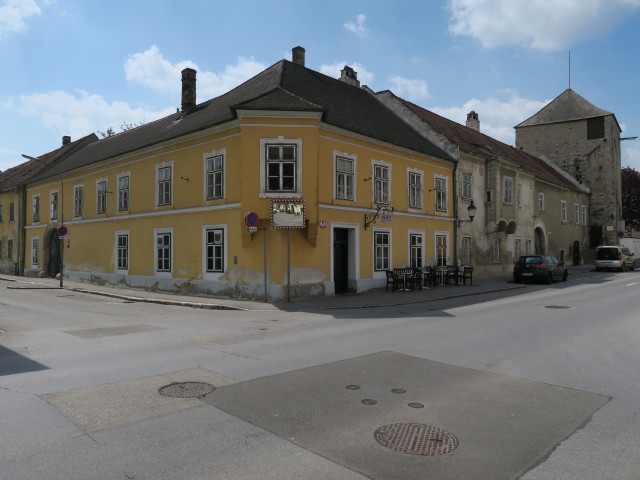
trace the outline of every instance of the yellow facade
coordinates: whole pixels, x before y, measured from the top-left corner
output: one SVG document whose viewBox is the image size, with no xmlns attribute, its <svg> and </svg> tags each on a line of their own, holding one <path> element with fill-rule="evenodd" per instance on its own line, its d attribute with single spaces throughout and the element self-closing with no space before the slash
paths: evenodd
<svg viewBox="0 0 640 480">
<path fill-rule="evenodd" d="M 14 274 L 16 270 L 15 266 L 18 261 L 20 248 L 20 200 L 21 192 L 14 190 L 0 192 L 0 272 Z"/>
</svg>

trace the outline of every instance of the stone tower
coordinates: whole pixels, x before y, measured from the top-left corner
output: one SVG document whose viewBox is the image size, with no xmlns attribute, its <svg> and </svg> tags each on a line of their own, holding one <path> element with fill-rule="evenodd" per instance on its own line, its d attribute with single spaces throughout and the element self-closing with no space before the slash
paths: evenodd
<svg viewBox="0 0 640 480">
<path fill-rule="evenodd" d="M 620 127 L 614 114 L 596 107 L 571 89 L 567 89 L 559 96 L 530 118 L 516 126 L 516 147 L 553 162 L 591 190 L 588 220 L 590 249 L 600 244 L 618 244 L 618 232 L 623 230 L 621 222 L 621 170 Z"/>
</svg>

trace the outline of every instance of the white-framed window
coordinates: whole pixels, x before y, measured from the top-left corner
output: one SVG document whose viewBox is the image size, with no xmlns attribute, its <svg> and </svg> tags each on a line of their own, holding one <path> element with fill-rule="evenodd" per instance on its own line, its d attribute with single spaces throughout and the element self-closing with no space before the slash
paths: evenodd
<svg viewBox="0 0 640 480">
<path fill-rule="evenodd" d="M 522 255 L 521 248 L 521 239 L 517 238 L 519 239 L 514 239 L 514 259 L 516 260 Z"/>
<path fill-rule="evenodd" d="M 587 225 L 587 209 L 585 205 L 581 205 L 582 217 L 582 223 L 583 225 Z"/>
<path fill-rule="evenodd" d="M 96 214 L 105 214 L 107 206 L 107 182 L 105 179 L 101 179 L 96 182 Z"/>
<path fill-rule="evenodd" d="M 35 194 L 32 198 L 33 218 L 33 223 L 39 223 L 40 219 L 40 196 Z"/>
<path fill-rule="evenodd" d="M 390 204 L 390 164 L 376 163 L 373 166 L 373 180 L 374 196 L 373 201 L 377 204 Z"/>
<path fill-rule="evenodd" d="M 492 256 L 492 261 L 495 265 L 500 263 L 500 256 L 501 242 L 499 238 L 495 238 L 493 241 Z"/>
<path fill-rule="evenodd" d="M 423 205 L 423 176 L 422 172 L 418 171 L 411 171 L 411 169 L 408 173 L 408 185 L 409 197 L 408 202 L 409 208 L 422 209 Z"/>
<path fill-rule="evenodd" d="M 567 223 L 567 203 L 565 200 L 561 200 L 561 222 L 563 223 Z"/>
<path fill-rule="evenodd" d="M 513 179 L 510 177 L 504 177 L 504 181 L 503 184 L 504 188 L 503 203 L 508 204 L 512 204 L 513 202 Z"/>
<path fill-rule="evenodd" d="M 447 178 L 435 176 L 435 207 L 436 212 L 447 212 Z"/>
<path fill-rule="evenodd" d="M 436 265 L 439 267 L 448 265 L 449 259 L 448 257 L 449 253 L 448 245 L 449 241 L 449 236 L 448 232 L 436 232 L 435 239 Z"/>
<path fill-rule="evenodd" d="M 226 228 L 223 226 L 208 226 L 204 228 L 204 244 L 205 250 L 204 254 L 205 264 L 205 272 L 210 273 L 223 273 L 226 268 Z"/>
<path fill-rule="evenodd" d="M 409 250 L 410 266 L 413 268 L 422 268 L 424 264 L 424 236 L 423 232 L 409 232 Z"/>
<path fill-rule="evenodd" d="M 13 259 L 13 239 L 9 239 L 7 242 L 7 258 L 9 259 Z"/>
<path fill-rule="evenodd" d="M 172 270 L 173 256 L 173 240 L 172 242 L 173 233 L 173 229 L 154 229 L 155 241 L 155 270 L 156 274 L 171 274 Z"/>
<path fill-rule="evenodd" d="M 522 184 L 517 184 L 516 189 L 516 196 L 517 206 L 518 208 L 522 208 Z"/>
<path fill-rule="evenodd" d="M 74 217 L 82 217 L 83 213 L 83 204 L 84 190 L 83 185 L 74 185 Z"/>
<path fill-rule="evenodd" d="M 171 205 L 172 201 L 172 174 L 173 164 L 172 163 L 159 165 L 156 166 L 157 188 L 157 206 Z"/>
<path fill-rule="evenodd" d="M 545 209 L 545 197 L 544 193 L 539 193 L 538 196 L 538 210 L 540 211 L 544 211 Z"/>
<path fill-rule="evenodd" d="M 205 181 L 205 199 L 208 200 L 224 199 L 225 171 L 225 164 L 226 150 L 224 150 L 210 152 L 204 155 Z"/>
<path fill-rule="evenodd" d="M 116 247 L 117 269 L 119 273 L 128 272 L 129 268 L 129 231 L 116 231 Z"/>
<path fill-rule="evenodd" d="M 10 202 L 9 205 L 9 221 L 11 222 L 15 221 L 15 206 L 14 202 Z"/>
<path fill-rule="evenodd" d="M 50 194 L 50 220 L 57 220 L 58 216 L 59 197 L 59 193 L 56 189 L 56 191 L 51 191 Z"/>
<path fill-rule="evenodd" d="M 334 152 L 335 186 L 335 198 L 343 200 L 355 201 L 355 156 L 348 156 Z"/>
<path fill-rule="evenodd" d="M 3 204 L 0 204 L 0 223 L 4 222 L 3 221 Z"/>
<path fill-rule="evenodd" d="M 302 194 L 302 139 L 287 139 L 281 136 L 277 138 L 267 138 L 260 139 L 261 154 L 261 168 L 260 172 L 261 184 L 260 197 L 265 198 L 300 198 Z"/>
<path fill-rule="evenodd" d="M 39 264 L 39 239 L 38 237 L 34 237 L 33 239 L 32 237 L 31 248 L 31 262 L 32 266 L 38 266 Z"/>
<path fill-rule="evenodd" d="M 526 239 L 525 242 L 525 255 L 531 255 L 532 253 L 532 240 L 530 239 Z"/>
<path fill-rule="evenodd" d="M 472 174 L 463 172 L 461 175 L 461 197 L 464 199 L 472 199 L 472 190 L 473 182 L 472 184 L 473 179 Z"/>
<path fill-rule="evenodd" d="M 463 265 L 471 265 L 471 237 L 467 236 L 463 236 L 461 239 L 461 243 L 460 260 Z"/>
<path fill-rule="evenodd" d="M 578 204 L 574 204 L 574 223 L 577 225 L 581 224 L 580 223 L 580 207 Z"/>
<path fill-rule="evenodd" d="M 128 211 L 130 206 L 130 175 L 128 172 L 123 174 L 118 175 L 117 179 L 118 185 L 118 211 Z"/>
<path fill-rule="evenodd" d="M 374 242 L 374 271 L 382 271 L 391 269 L 391 232 L 387 230 L 373 230 Z"/>
</svg>

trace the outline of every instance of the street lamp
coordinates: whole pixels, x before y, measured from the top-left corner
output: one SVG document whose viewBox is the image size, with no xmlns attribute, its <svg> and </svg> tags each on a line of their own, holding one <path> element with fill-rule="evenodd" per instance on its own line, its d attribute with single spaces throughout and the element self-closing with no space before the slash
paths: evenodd
<svg viewBox="0 0 640 480">
<path fill-rule="evenodd" d="M 467 209 L 469 218 L 470 219 L 466 220 L 457 219 L 457 226 L 459 227 L 464 224 L 473 222 L 477 209 L 477 208 L 474 204 L 472 199 Z"/>
</svg>

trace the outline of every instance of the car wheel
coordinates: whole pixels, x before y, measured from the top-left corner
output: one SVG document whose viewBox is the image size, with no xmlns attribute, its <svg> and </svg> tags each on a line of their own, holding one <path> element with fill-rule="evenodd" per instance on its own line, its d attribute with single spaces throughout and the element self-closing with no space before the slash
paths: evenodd
<svg viewBox="0 0 640 480">
<path fill-rule="evenodd" d="M 565 271 L 563 275 L 562 280 L 564 282 L 566 282 L 568 277 L 568 271 Z"/>
<path fill-rule="evenodd" d="M 549 284 L 551 284 L 553 280 L 553 276 L 552 273 L 549 273 L 546 279 L 546 283 Z"/>
</svg>

